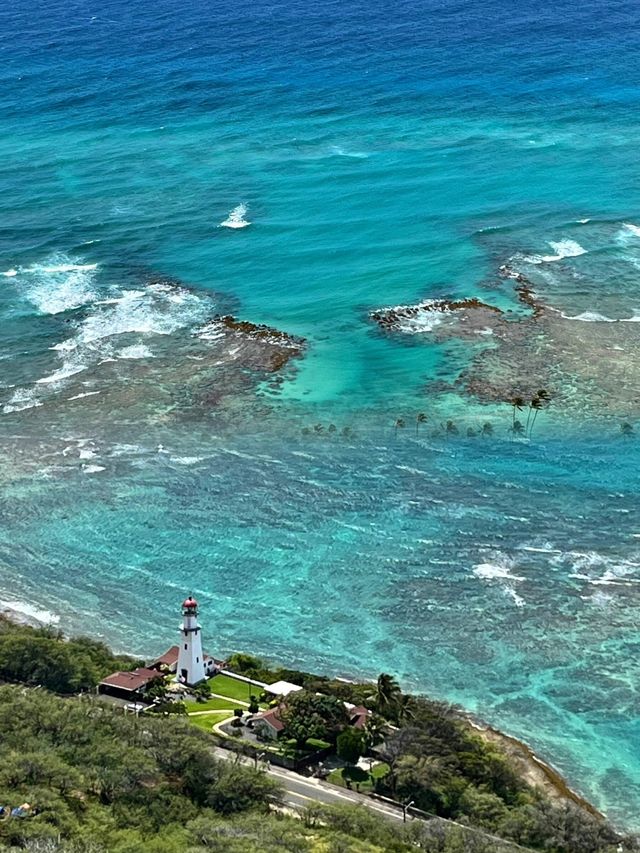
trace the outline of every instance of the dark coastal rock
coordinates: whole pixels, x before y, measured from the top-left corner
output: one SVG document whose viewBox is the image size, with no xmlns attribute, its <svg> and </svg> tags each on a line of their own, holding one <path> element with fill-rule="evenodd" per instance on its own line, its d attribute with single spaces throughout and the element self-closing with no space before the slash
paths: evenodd
<svg viewBox="0 0 640 853">
<path fill-rule="evenodd" d="M 481 310 L 499 314 L 503 313 L 498 307 L 485 303 L 475 297 L 461 300 L 449 300 L 445 299 L 429 300 L 413 305 L 391 307 L 371 312 L 370 317 L 383 329 L 387 331 L 403 331 L 401 325 L 404 320 L 410 320 L 418 318 L 421 314 L 431 314 L 435 313 L 444 314 L 455 312 L 477 311 Z"/>
</svg>

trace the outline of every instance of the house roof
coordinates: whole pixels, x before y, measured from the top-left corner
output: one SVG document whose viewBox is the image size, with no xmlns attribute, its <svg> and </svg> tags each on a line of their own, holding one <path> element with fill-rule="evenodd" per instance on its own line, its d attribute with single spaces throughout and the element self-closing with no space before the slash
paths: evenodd
<svg viewBox="0 0 640 853">
<path fill-rule="evenodd" d="M 285 726 L 279 715 L 281 708 L 274 708 L 270 710 L 258 715 L 253 718 L 253 722 L 265 722 L 278 732 L 282 731 L 285 727 Z"/>
<path fill-rule="evenodd" d="M 128 691 L 135 692 L 144 687 L 151 682 L 163 677 L 157 670 L 145 668 L 144 667 L 125 672 L 120 671 L 112 673 L 101 681 L 100 685 L 108 686 Z"/>
<path fill-rule="evenodd" d="M 173 645 L 162 655 L 153 662 L 152 666 L 165 665 L 170 666 L 177 663 L 179 654 L 179 649 L 178 645 Z"/>
<path fill-rule="evenodd" d="M 275 695 L 282 696 L 286 696 L 290 693 L 302 690 L 302 687 L 286 681 L 279 681 L 267 686 L 265 690 Z"/>
<path fill-rule="evenodd" d="M 348 709 L 350 723 L 354 728 L 361 729 L 363 728 L 370 713 L 368 709 L 363 706 L 354 706 Z"/>
</svg>

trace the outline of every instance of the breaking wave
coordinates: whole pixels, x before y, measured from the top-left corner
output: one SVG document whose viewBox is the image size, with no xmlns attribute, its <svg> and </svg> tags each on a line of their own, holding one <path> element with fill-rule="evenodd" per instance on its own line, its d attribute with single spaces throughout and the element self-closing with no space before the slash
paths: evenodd
<svg viewBox="0 0 640 853">
<path fill-rule="evenodd" d="M 238 229 L 246 227 L 251 224 L 251 223 L 244 218 L 247 212 L 247 208 L 245 204 L 240 204 L 233 209 L 228 215 L 227 219 L 220 223 L 220 227 L 232 228 L 233 229 Z"/>
<path fill-rule="evenodd" d="M 148 345 L 149 337 L 170 335 L 177 330 L 201 323 L 211 311 L 212 303 L 174 284 L 159 282 L 138 290 L 123 290 L 114 298 L 94 302 L 81 320 L 73 324 L 74 334 L 50 347 L 61 361 L 55 370 L 35 380 L 32 387 L 18 388 L 2 409 L 5 414 L 16 412 L 43 405 L 43 395 L 47 387 L 56 392 L 72 377 L 105 362 L 119 360 L 153 358 L 153 353 Z M 127 337 L 118 347 L 120 336 Z"/>
<path fill-rule="evenodd" d="M 558 261 L 565 258 L 576 257 L 587 253 L 587 250 L 574 240 L 568 239 L 564 239 L 556 242 L 550 240 L 549 244 L 555 253 L 551 255 L 535 255 L 525 256 L 522 260 L 528 263 L 535 264 L 549 263 Z"/>
<path fill-rule="evenodd" d="M 16 280 L 16 285 L 22 295 L 43 314 L 56 314 L 79 307 L 94 301 L 97 297 L 94 280 L 99 265 L 76 262 L 65 254 L 59 253 L 49 257 L 43 264 L 35 264 L 31 266 L 8 270 L 2 275 Z"/>
</svg>

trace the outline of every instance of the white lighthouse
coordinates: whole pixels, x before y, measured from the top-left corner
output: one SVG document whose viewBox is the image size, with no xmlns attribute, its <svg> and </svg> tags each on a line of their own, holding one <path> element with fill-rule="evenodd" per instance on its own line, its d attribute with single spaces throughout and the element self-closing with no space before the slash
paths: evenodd
<svg viewBox="0 0 640 853">
<path fill-rule="evenodd" d="M 183 621 L 180 627 L 181 637 L 177 668 L 177 677 L 179 682 L 191 686 L 195 685 L 205 679 L 205 665 L 202 648 L 201 628 L 197 620 L 197 601 L 190 595 L 182 604 Z"/>
</svg>

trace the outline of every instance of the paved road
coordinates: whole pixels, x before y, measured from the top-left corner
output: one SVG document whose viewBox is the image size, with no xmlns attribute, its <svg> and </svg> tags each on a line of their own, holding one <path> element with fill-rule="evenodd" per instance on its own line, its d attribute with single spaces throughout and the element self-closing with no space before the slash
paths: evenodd
<svg viewBox="0 0 640 853">
<path fill-rule="evenodd" d="M 304 777 L 294 772 L 278 767 L 270 766 L 268 770 L 269 774 L 280 782 L 285 792 L 284 800 L 285 804 L 297 809 L 303 808 L 313 802 L 318 802 L 330 804 L 361 804 L 389 818 L 402 822 L 403 818 L 401 809 L 386 805 L 354 791 L 339 788 L 315 778 Z M 217 747 L 213 751 L 218 758 L 229 760 L 234 760 L 236 756 L 234 752 Z M 250 766 L 254 766 L 254 761 L 246 757 L 241 757 L 241 762 Z"/>
<path fill-rule="evenodd" d="M 361 805 L 392 821 L 402 823 L 404 819 L 401 807 L 395 807 L 354 791 L 339 788 L 315 778 L 305 777 L 283 768 L 271 766 L 266 767 L 261 762 L 260 766 L 267 770 L 270 776 L 279 781 L 284 790 L 284 804 L 295 810 L 299 810 L 314 802 L 336 805 L 341 804 Z M 457 826 L 464 831 L 481 837 L 494 843 L 496 850 L 531 853 L 530 848 L 526 848 L 475 828 L 463 826 L 454 821 L 435 817 L 435 821 L 451 826 Z M 235 760 L 239 758 L 240 762 L 249 766 L 254 766 L 254 760 L 245 756 L 239 756 L 231 750 L 213 747 L 214 755 L 225 760 Z M 407 821 L 422 819 L 407 815 Z"/>
</svg>

